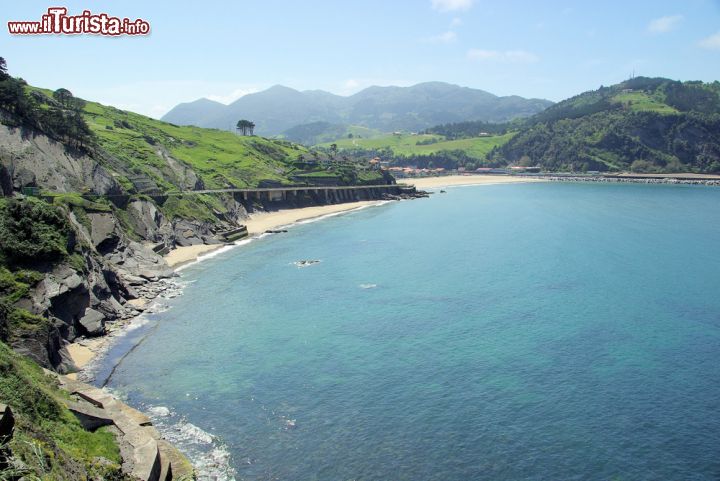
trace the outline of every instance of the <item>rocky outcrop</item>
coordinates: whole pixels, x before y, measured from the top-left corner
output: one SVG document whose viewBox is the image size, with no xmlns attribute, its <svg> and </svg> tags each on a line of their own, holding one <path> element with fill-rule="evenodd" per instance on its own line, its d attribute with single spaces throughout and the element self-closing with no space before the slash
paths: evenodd
<svg viewBox="0 0 720 481">
<path fill-rule="evenodd" d="M 146 481 L 170 481 L 174 479 L 194 479 L 194 471 L 187 458 L 169 443 L 163 440 L 149 418 L 142 413 L 124 404 L 108 393 L 93 386 L 59 375 L 60 386 L 71 395 L 71 399 L 64 402 L 69 410 L 78 418 L 85 429 L 94 430 L 102 426 L 112 426 L 120 448 L 123 472 L 135 479 Z"/>
<path fill-rule="evenodd" d="M 173 225 L 175 245 L 184 246 L 202 244 L 216 244 L 220 242 L 214 230 L 218 228 L 206 222 L 198 221 L 191 221 L 183 219 L 178 219 Z"/>
<path fill-rule="evenodd" d="M 107 169 L 85 153 L 68 148 L 62 144 L 36 132 L 27 129 L 11 127 L 0 124 L 0 160 L 16 191 L 27 186 L 39 186 L 58 192 L 86 192 L 89 187 L 92 192 L 103 195 L 121 193 L 120 186 Z"/>
<path fill-rule="evenodd" d="M 111 213 L 86 213 L 87 216 L 90 221 L 90 240 L 95 249 L 102 255 L 108 254 L 115 250 L 120 240 L 120 236 L 118 232 L 118 225 L 115 216 Z"/>
<path fill-rule="evenodd" d="M 154 242 L 171 241 L 173 236 L 173 231 L 171 223 L 164 216 L 153 202 L 146 200 L 139 199 L 129 203 L 126 210 L 134 232 L 144 239 Z"/>
<path fill-rule="evenodd" d="M 73 341 L 81 336 L 100 336 L 106 332 L 109 324 L 135 315 L 139 312 L 127 302 L 139 297 L 138 288 L 144 284 L 173 276 L 173 272 L 161 256 L 154 252 L 150 246 L 129 239 L 112 212 L 88 212 L 82 224 L 70 211 L 68 217 L 73 225 L 80 253 L 56 266 L 39 267 L 45 277 L 29 291 L 28 295 L 17 302 L 17 306 L 48 320 L 48 324 L 39 331 L 22 333 L 13 340 L 13 347 L 42 365 L 60 372 L 70 372 L 75 370 L 64 347 L 66 341 Z"/>
</svg>

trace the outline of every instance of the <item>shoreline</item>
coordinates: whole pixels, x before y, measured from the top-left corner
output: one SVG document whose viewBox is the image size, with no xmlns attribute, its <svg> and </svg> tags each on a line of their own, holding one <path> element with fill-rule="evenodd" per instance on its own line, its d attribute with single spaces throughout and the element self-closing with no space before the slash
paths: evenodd
<svg viewBox="0 0 720 481">
<path fill-rule="evenodd" d="M 245 222 L 250 236 L 233 243 L 221 244 L 201 244 L 177 247 L 164 256 L 169 267 L 177 273 L 185 267 L 214 257 L 214 253 L 221 249 L 228 249 L 246 244 L 248 240 L 257 238 L 268 230 L 273 230 L 301 223 L 344 213 L 371 206 L 381 205 L 389 201 L 372 200 L 306 207 L 251 214 Z M 65 345 L 68 355 L 79 371 L 66 375 L 71 379 L 83 378 L 83 374 L 88 374 L 88 369 L 109 349 L 116 338 L 126 332 L 126 328 L 145 314 L 155 312 L 150 308 L 152 303 L 163 298 L 163 294 L 174 287 L 172 281 L 163 280 L 147 283 L 151 286 L 160 286 L 156 296 L 130 300 L 126 303 L 139 313 L 127 319 L 118 320 L 110 324 L 106 334 L 98 337 L 84 337 Z"/>
<path fill-rule="evenodd" d="M 372 200 L 282 209 L 275 211 L 253 213 L 245 221 L 249 236 L 234 243 L 202 244 L 177 247 L 164 256 L 169 268 L 177 273 L 189 265 L 201 262 L 214 256 L 218 250 L 225 250 L 242 245 L 253 239 L 257 238 L 269 230 L 283 229 L 292 225 L 388 202 L 383 200 Z M 449 187 L 546 182 L 587 182 L 708 185 L 720 185 L 720 180 L 702 175 L 679 179 L 668 174 L 662 178 L 648 178 L 623 176 L 611 177 L 550 176 L 546 177 L 531 176 L 522 177 L 471 174 L 473 175 L 453 175 L 397 179 L 402 183 L 414 185 L 418 189 L 438 189 Z M 179 287 L 170 280 L 162 280 L 147 283 L 149 290 L 153 295 L 130 300 L 126 303 L 137 314 L 110 324 L 106 334 L 96 337 L 83 337 L 65 345 L 67 354 L 79 370 L 67 375 L 72 379 L 76 379 L 86 373 L 100 355 L 106 353 L 114 339 L 125 332 L 127 327 L 144 315 L 155 312 L 151 305 L 158 299 L 162 299 L 164 294 L 175 290 Z"/>
<path fill-rule="evenodd" d="M 334 204 L 285 209 L 274 211 L 253 213 L 244 221 L 248 231 L 248 237 L 241 239 L 241 241 L 256 237 L 263 234 L 269 230 L 273 230 L 321 217 L 348 212 L 359 208 L 378 205 L 387 201 L 372 200 L 370 201 L 358 201 L 339 204 Z M 217 244 L 201 244 L 177 247 L 164 256 L 169 267 L 176 271 L 188 264 L 200 261 L 211 253 L 220 249 L 235 246 L 237 243 L 221 243 Z"/>
<path fill-rule="evenodd" d="M 452 175 L 431 177 L 409 178 L 398 179 L 399 182 L 411 184 L 420 189 L 475 185 L 486 185 L 509 184 L 520 183 L 543 182 L 544 180 L 540 178 L 503 176 L 499 175 L 485 175 L 472 174 L 468 175 Z"/>
</svg>

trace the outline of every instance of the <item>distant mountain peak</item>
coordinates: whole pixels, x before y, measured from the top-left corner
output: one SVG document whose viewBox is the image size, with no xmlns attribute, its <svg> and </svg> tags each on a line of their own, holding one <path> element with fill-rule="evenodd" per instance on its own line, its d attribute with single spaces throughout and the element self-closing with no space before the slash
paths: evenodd
<svg viewBox="0 0 720 481">
<path fill-rule="evenodd" d="M 295 126 L 316 122 L 326 122 L 334 124 L 351 124 L 376 130 L 389 132 L 397 130 L 417 131 L 439 124 L 472 120 L 499 122 L 532 115 L 551 105 L 550 101 L 539 99 L 526 99 L 517 96 L 499 97 L 486 91 L 439 81 L 429 81 L 406 87 L 392 86 L 371 86 L 349 96 L 342 96 L 321 90 L 309 90 L 301 91 L 279 84 L 262 91 L 246 95 L 226 106 L 217 102 L 204 99 L 179 105 L 163 116 L 163 120 L 178 124 L 191 124 L 205 127 L 226 128 L 241 118 L 251 119 L 256 125 L 255 132 L 264 135 L 277 135 Z"/>
</svg>

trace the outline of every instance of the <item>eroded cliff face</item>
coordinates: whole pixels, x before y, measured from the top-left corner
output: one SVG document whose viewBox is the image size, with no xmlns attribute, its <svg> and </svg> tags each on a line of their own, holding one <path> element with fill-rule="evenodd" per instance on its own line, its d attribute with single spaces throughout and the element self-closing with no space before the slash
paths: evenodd
<svg viewBox="0 0 720 481">
<path fill-rule="evenodd" d="M 102 211 L 72 206 L 60 206 L 73 228 L 76 245 L 74 259 L 64 261 L 57 265 L 34 266 L 43 274 L 42 280 L 33 286 L 25 297 L 16 302 L 16 306 L 49 321 L 40 329 L 17 330 L 11 344 L 15 350 L 30 357 L 41 365 L 65 373 L 74 369 L 65 348 L 66 344 L 81 336 L 102 336 L 113 323 L 139 314 L 138 308 L 128 301 L 142 297 L 151 297 L 164 289 L 150 286 L 160 280 L 173 277 L 174 273 L 158 253 L 177 246 L 220 242 L 219 233 L 237 227 L 247 213 L 244 207 L 230 196 L 217 200 L 223 211 L 214 212 L 215 218 L 202 220 L 171 218 L 165 215 L 159 202 L 148 197 L 131 197 L 123 189 L 111 164 L 106 167 L 102 155 L 93 155 L 73 150 L 39 133 L 0 125 L 0 193 L 5 197 L 16 196 L 26 187 L 37 187 L 44 191 L 64 193 L 89 193 L 106 196 L 113 205 Z M 201 188 L 202 184 L 192 170 L 165 152 L 161 152 L 183 189 Z"/>
<path fill-rule="evenodd" d="M 145 284 L 175 275 L 160 256 L 139 242 L 132 241 L 116 230 L 111 234 L 116 237 L 113 246 L 103 256 L 97 248 L 104 245 L 108 237 L 94 236 L 98 243 L 89 244 L 83 243 L 73 262 L 62 262 L 57 265 L 37 268 L 45 271 L 42 279 L 30 289 L 28 295 L 18 301 L 15 305 L 49 321 L 42 329 L 17 330 L 11 344 L 14 349 L 46 367 L 65 373 L 74 369 L 65 349 L 66 344 L 81 336 L 99 336 L 105 334 L 109 324 L 134 316 L 139 313 L 128 301 L 139 298 L 137 289 Z M 75 226 L 81 236 L 93 237 L 93 233 L 83 232 L 84 226 Z"/>
<path fill-rule="evenodd" d="M 90 191 L 102 195 L 114 195 L 123 193 L 121 187 L 110 172 L 87 154 L 70 148 L 30 129 L 10 127 L 0 124 L 0 162 L 5 172 L 6 182 L 2 182 L 4 195 L 10 195 L 7 186 L 16 191 L 26 186 L 39 186 L 57 192 L 83 192 Z"/>
</svg>

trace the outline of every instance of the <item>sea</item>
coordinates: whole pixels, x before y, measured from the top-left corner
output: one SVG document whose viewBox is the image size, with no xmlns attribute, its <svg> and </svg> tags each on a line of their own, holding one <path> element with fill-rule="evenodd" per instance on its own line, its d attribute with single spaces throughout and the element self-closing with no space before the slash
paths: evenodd
<svg viewBox="0 0 720 481">
<path fill-rule="evenodd" d="M 180 446 L 199 469 L 201 480 L 458 480 L 720 480 L 720 187 L 573 183 L 530 183 L 450 187 L 425 199 L 387 203 L 291 226 L 286 233 L 267 235 L 224 250 L 181 271 L 182 292 L 115 343 L 96 368 L 95 380 L 150 414 L 163 435 Z"/>
</svg>

